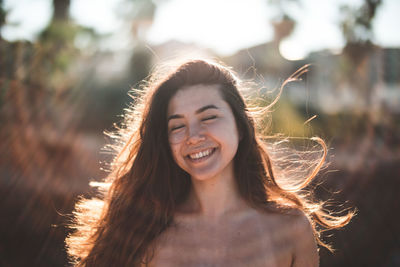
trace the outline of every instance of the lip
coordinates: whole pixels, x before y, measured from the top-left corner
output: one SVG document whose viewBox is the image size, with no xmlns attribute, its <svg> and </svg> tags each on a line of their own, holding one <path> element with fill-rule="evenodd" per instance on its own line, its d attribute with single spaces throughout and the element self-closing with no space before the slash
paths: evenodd
<svg viewBox="0 0 400 267">
<path fill-rule="evenodd" d="M 201 152 L 206 151 L 210 149 L 215 150 L 217 148 L 215 147 L 207 147 L 205 148 L 201 148 L 195 149 L 189 152 L 185 155 L 185 157 L 189 157 L 189 155 L 194 154 Z M 216 151 L 212 151 L 214 152 Z"/>
<path fill-rule="evenodd" d="M 212 148 L 207 148 L 195 150 L 192 152 L 186 155 L 185 159 L 191 163 L 201 163 L 207 160 L 213 156 L 217 150 L 217 147 L 210 147 Z M 198 159 L 194 159 L 190 158 L 189 154 L 194 154 L 208 150 L 209 149 L 211 149 L 212 150 L 210 154 L 209 155 Z"/>
</svg>

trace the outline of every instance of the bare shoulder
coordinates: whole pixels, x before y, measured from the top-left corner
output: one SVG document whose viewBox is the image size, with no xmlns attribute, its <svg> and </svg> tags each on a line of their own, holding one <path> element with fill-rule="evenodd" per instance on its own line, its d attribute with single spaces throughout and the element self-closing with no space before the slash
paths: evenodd
<svg viewBox="0 0 400 267">
<path fill-rule="evenodd" d="M 295 209 L 286 210 L 281 212 L 277 212 L 263 211 L 259 213 L 265 225 L 267 225 L 269 228 L 272 227 L 272 229 L 276 227 L 280 228 L 284 227 L 287 233 L 293 236 L 293 235 L 304 234 L 304 232 L 314 235 L 312 229 L 310 222 L 307 217 L 302 211 Z"/>
<path fill-rule="evenodd" d="M 297 235 L 306 236 L 310 236 L 314 237 L 314 236 L 311 224 L 305 213 L 297 209 L 292 209 L 282 214 L 281 219 L 286 221 L 290 225 L 294 235 L 299 236 Z"/>
<path fill-rule="evenodd" d="M 284 212 L 263 212 L 262 216 L 264 221 L 264 225 L 269 228 L 269 232 L 274 240 L 275 240 L 288 250 L 291 250 L 292 265 L 290 266 L 299 267 L 305 266 L 310 267 L 319 266 L 319 260 L 318 251 L 313 229 L 309 220 L 305 214 L 301 211 L 296 209 L 292 209 Z"/>
<path fill-rule="evenodd" d="M 311 224 L 305 214 L 299 211 L 298 214 L 294 220 L 294 233 L 297 237 L 294 244 L 294 258 L 293 265 L 294 267 L 307 266 L 319 266 L 319 258 L 317 245 L 313 230 Z"/>
</svg>

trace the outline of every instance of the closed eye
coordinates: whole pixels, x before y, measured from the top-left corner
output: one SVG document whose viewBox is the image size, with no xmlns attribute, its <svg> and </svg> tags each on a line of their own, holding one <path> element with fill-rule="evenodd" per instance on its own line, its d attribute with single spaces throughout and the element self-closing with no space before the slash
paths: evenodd
<svg viewBox="0 0 400 267">
<path fill-rule="evenodd" d="M 184 125 L 179 125 L 174 127 L 173 128 L 172 126 L 171 131 L 175 131 L 180 129 L 184 127 Z"/>
<path fill-rule="evenodd" d="M 217 116 L 213 115 L 211 116 L 209 116 L 202 119 L 202 121 L 207 121 L 212 120 L 217 118 Z"/>
</svg>

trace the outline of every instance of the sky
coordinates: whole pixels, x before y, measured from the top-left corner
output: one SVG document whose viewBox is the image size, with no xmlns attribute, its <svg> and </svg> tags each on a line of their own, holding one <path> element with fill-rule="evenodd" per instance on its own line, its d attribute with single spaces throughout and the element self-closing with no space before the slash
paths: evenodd
<svg viewBox="0 0 400 267">
<path fill-rule="evenodd" d="M 160 2 L 156 11 L 154 21 L 146 36 L 147 41 L 151 44 L 159 44 L 173 39 L 185 42 L 196 43 L 203 47 L 210 48 L 222 55 L 229 55 L 241 49 L 270 41 L 273 37 L 273 31 L 270 22 L 277 14 L 276 8 L 267 5 L 268 0 L 230 0 L 227 6 L 228 1 L 222 0 L 169 0 Z M 340 18 L 339 5 L 344 4 L 356 7 L 361 4 L 363 0 L 332 0 L 328 1 L 312 0 L 300 0 L 301 5 L 294 3 L 284 6 L 290 15 L 298 22 L 292 35 L 282 42 L 280 48 L 282 55 L 288 59 L 299 59 L 305 57 L 309 52 L 323 49 L 340 50 L 344 44 L 344 40 L 338 25 Z M 114 49 L 124 49 L 130 46 L 128 26 L 121 17 L 122 0 L 72 0 L 70 12 L 73 19 L 79 24 L 92 27 L 101 34 L 112 34 L 107 44 Z M 4 5 L 9 12 L 7 20 L 9 25 L 2 29 L 2 36 L 9 40 L 24 39 L 33 40 L 49 21 L 51 16 L 51 0 L 5 0 Z M 400 24 L 400 0 L 384 0 L 383 4 L 379 9 L 373 25 L 375 43 L 385 47 L 400 47 L 400 35 L 397 28 Z"/>
</svg>

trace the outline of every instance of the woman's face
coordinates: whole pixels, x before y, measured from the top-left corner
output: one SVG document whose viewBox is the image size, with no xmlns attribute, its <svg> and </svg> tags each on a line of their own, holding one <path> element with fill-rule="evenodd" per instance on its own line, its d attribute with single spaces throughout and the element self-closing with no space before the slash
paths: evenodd
<svg viewBox="0 0 400 267">
<path fill-rule="evenodd" d="M 234 116 L 230 107 L 221 97 L 219 89 L 219 85 L 195 85 L 182 88 L 171 99 L 169 104 L 167 113 L 169 142 L 174 160 L 181 168 L 191 175 L 192 179 L 196 179 L 203 180 L 223 175 L 233 175 L 233 159 L 237 151 L 239 140 L 239 135 Z"/>
</svg>

